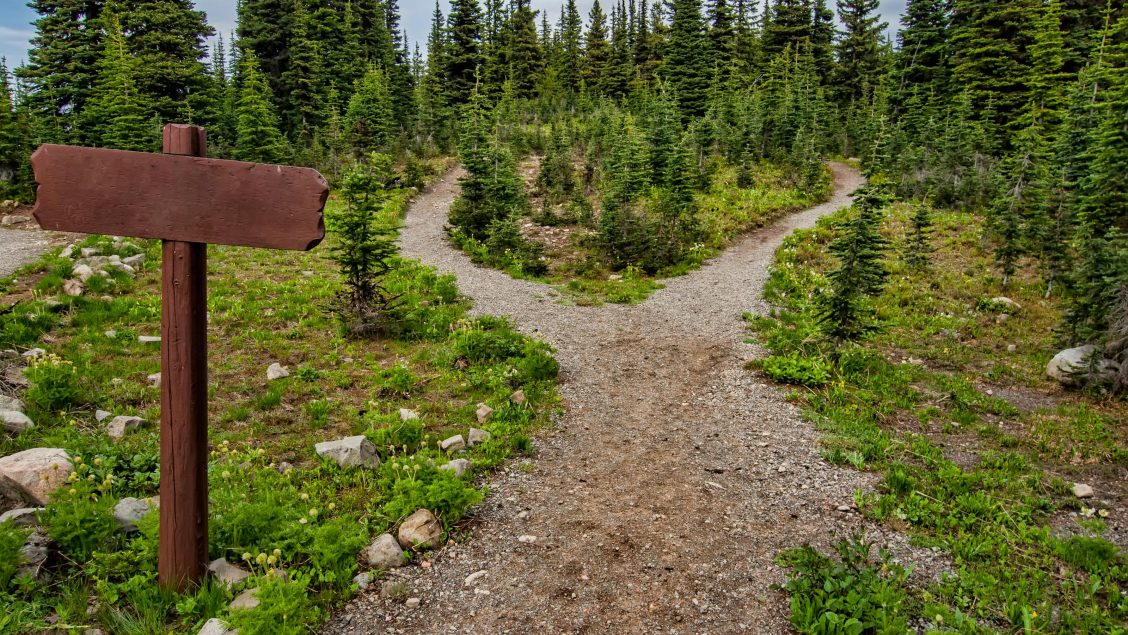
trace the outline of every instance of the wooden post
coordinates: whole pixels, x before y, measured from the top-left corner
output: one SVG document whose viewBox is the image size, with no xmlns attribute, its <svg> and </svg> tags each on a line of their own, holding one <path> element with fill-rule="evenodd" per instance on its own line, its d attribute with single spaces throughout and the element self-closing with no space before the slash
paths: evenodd
<svg viewBox="0 0 1128 635">
<path fill-rule="evenodd" d="M 207 401 L 207 244 L 164 239 L 163 243 L 162 300 L 160 475 L 160 533 L 158 562 L 159 582 L 163 587 L 182 591 L 200 583 L 206 571 L 208 536 L 207 430 L 208 424 Z M 164 128 L 163 153 L 201 157 L 206 156 L 206 132 L 200 127 L 170 124 Z"/>
</svg>

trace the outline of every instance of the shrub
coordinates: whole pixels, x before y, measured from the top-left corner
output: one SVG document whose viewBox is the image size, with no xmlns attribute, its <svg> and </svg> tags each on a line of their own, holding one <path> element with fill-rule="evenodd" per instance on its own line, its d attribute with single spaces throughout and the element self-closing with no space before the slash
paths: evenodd
<svg viewBox="0 0 1128 635">
<path fill-rule="evenodd" d="M 11 522 L 0 523 L 0 592 L 6 589 L 18 570 L 20 561 L 20 550 L 30 531 L 17 527 Z"/>
<path fill-rule="evenodd" d="M 525 338 L 511 328 L 506 319 L 493 317 L 482 317 L 475 320 L 467 322 L 452 336 L 451 350 L 455 357 L 470 363 L 493 363 L 514 357 L 523 351 Z"/>
<path fill-rule="evenodd" d="M 829 364 L 821 359 L 801 356 L 797 351 L 785 356 L 773 355 L 763 360 L 763 370 L 766 375 L 775 382 L 813 387 L 818 387 L 824 385 L 830 380 L 831 374 Z"/>
<path fill-rule="evenodd" d="M 430 510 L 447 525 L 463 516 L 469 507 L 483 501 L 484 494 L 465 481 L 457 477 L 452 470 L 442 470 L 428 464 L 424 459 L 416 457 L 397 457 L 380 464 L 378 484 L 381 490 L 390 493 L 388 501 L 383 506 L 383 515 L 388 522 L 393 523 L 422 508 Z"/>
<path fill-rule="evenodd" d="M 46 354 L 36 357 L 24 373 L 30 384 L 25 396 L 27 401 L 40 409 L 53 412 L 65 409 L 79 402 L 80 398 L 80 391 L 77 371 L 72 363 L 53 354 Z"/>
<path fill-rule="evenodd" d="M 248 610 L 233 610 L 228 621 L 230 626 L 243 635 L 303 635 L 309 632 L 309 625 L 318 623 L 321 618 L 321 610 L 310 600 L 308 588 L 310 581 L 309 575 L 296 574 L 286 578 L 270 575 L 260 577 L 257 582 L 258 590 L 254 596 L 261 602 L 256 608 Z"/>
<path fill-rule="evenodd" d="M 115 502 L 113 498 L 97 490 L 90 481 L 78 480 L 68 489 L 60 489 L 47 506 L 42 517 L 49 536 L 71 560 L 82 563 L 88 562 L 95 551 L 105 548 L 115 534 L 118 527 L 111 510 Z"/>
<path fill-rule="evenodd" d="M 400 395 L 405 396 L 409 394 L 412 388 L 418 384 L 419 379 L 405 364 L 396 364 L 388 368 L 382 368 L 376 373 L 376 377 L 380 384 L 380 395 Z"/>
<path fill-rule="evenodd" d="M 514 364 L 518 371 L 518 377 L 521 382 L 541 381 L 555 379 L 559 372 L 559 364 L 553 355 L 553 350 L 548 344 L 534 340 L 528 340 L 522 349 L 521 356 Z"/>
</svg>

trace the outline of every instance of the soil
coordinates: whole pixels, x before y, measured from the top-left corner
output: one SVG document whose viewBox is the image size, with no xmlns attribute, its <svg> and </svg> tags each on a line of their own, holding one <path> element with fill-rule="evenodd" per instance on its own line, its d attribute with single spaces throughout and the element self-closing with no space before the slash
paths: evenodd
<svg viewBox="0 0 1128 635">
<path fill-rule="evenodd" d="M 475 265 L 448 244 L 443 229 L 457 189 L 455 172 L 421 196 L 409 211 L 401 239 L 402 253 L 453 274 L 480 314 L 509 315 L 521 330 L 543 338 L 558 349 L 564 410 L 554 430 L 538 438 L 533 462 L 509 467 L 488 479 L 489 495 L 465 533 L 416 565 L 388 573 L 385 579 L 403 582 L 420 605 L 382 596 L 378 582 L 325 625 L 324 633 L 790 633 L 787 596 L 772 587 L 786 580 L 786 573 L 775 561 L 782 549 L 809 543 L 825 548 L 862 524 L 851 503 L 853 491 L 872 487 L 875 476 L 830 465 L 821 460 L 817 433 L 780 391 L 743 368 L 764 351 L 747 342 L 742 312 L 766 312 L 761 293 L 775 250 L 786 235 L 851 202 L 848 193 L 864 182 L 857 170 L 833 163 L 835 186 L 832 199 L 748 236 L 698 271 L 671 280 L 643 305 L 588 307 L 558 305 L 548 287 Z M 487 573 L 467 585 L 466 577 L 480 570 Z M 925 559 L 906 544 L 902 553 Z"/>
</svg>

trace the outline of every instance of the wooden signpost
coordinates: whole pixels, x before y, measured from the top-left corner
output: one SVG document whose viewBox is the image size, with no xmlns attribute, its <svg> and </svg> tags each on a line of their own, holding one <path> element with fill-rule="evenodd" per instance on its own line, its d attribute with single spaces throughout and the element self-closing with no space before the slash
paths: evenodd
<svg viewBox="0 0 1128 635">
<path fill-rule="evenodd" d="M 291 250 L 310 250 L 324 238 L 323 210 L 328 194 L 328 184 L 316 170 L 206 158 L 206 133 L 199 127 L 171 124 L 164 128 L 163 154 L 51 145 L 40 146 L 31 159 L 38 187 L 34 217 L 44 229 L 158 239 L 163 240 L 161 386 L 161 441 L 159 579 L 162 586 L 182 590 L 200 582 L 207 568 L 207 243 Z"/>
</svg>

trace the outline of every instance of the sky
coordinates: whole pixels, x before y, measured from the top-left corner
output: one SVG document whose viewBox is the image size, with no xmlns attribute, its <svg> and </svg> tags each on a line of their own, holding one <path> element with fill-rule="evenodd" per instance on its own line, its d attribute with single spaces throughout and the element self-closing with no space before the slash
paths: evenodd
<svg viewBox="0 0 1128 635">
<path fill-rule="evenodd" d="M 31 24 L 35 17 L 34 12 L 27 8 L 24 0 L 0 0 L 0 55 L 7 59 L 9 67 L 15 67 L 27 58 L 28 41 L 34 34 L 34 28 Z M 434 6 L 433 0 L 400 0 L 403 23 L 412 42 L 420 41 L 424 46 Z M 196 0 L 196 6 L 207 13 L 209 22 L 218 32 L 226 34 L 232 32 L 235 27 L 236 0 Z M 896 30 L 899 15 L 903 11 L 906 0 L 881 0 L 880 7 L 885 19 Z M 556 23 L 561 4 L 561 0 L 533 0 L 532 4 L 534 9 L 547 11 L 552 25 Z M 585 15 L 590 8 L 593 0 L 579 0 L 578 4 Z M 442 0 L 446 14 L 447 0 Z"/>
</svg>

